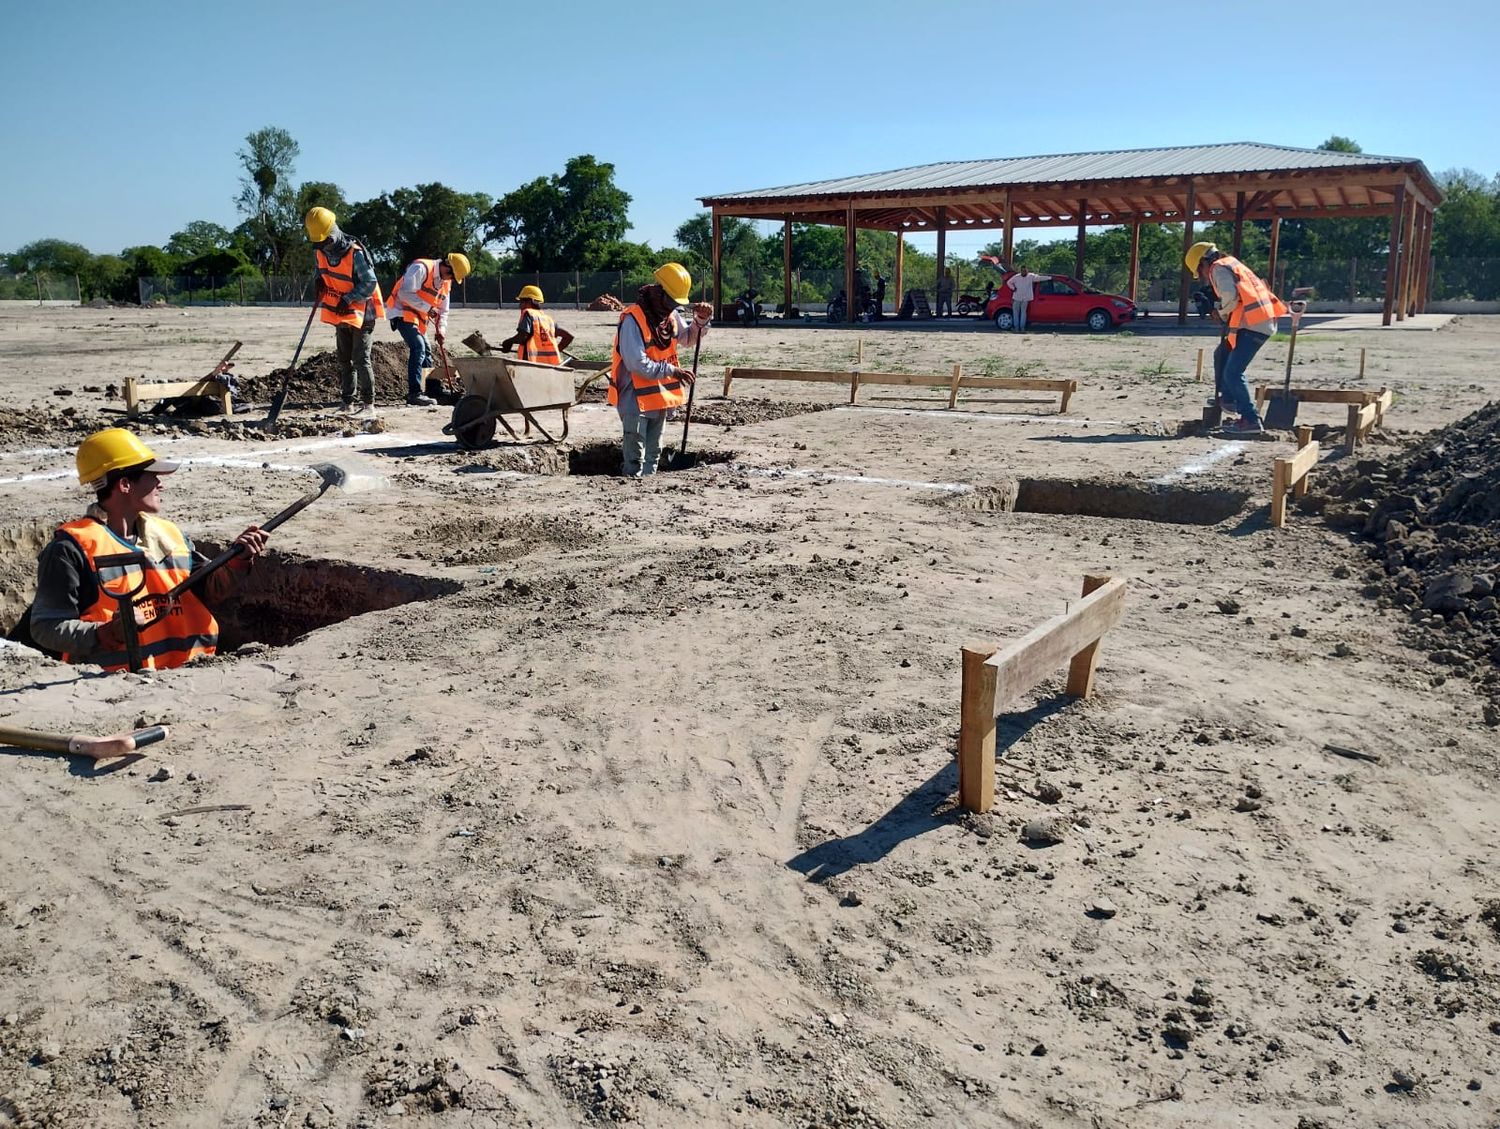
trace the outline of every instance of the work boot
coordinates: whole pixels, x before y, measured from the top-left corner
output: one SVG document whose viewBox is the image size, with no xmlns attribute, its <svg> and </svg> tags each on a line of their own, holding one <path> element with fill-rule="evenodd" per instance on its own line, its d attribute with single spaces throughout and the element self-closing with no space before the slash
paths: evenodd
<svg viewBox="0 0 1500 1129">
<path fill-rule="evenodd" d="M 1216 431 L 1219 435 L 1257 435 L 1262 433 L 1264 429 L 1261 424 L 1247 417 L 1243 417 L 1226 423 Z"/>
<path fill-rule="evenodd" d="M 375 419 L 376 415 L 373 403 L 369 402 L 365 402 L 356 413 L 353 413 L 356 418 L 365 419 Z"/>
<path fill-rule="evenodd" d="M 435 400 L 431 397 L 421 394 L 407 397 L 407 403 L 412 406 L 431 406 L 435 404 Z"/>
<path fill-rule="evenodd" d="M 353 402 L 347 398 L 340 401 L 339 410 L 341 414 L 349 415 L 353 410 Z"/>
</svg>

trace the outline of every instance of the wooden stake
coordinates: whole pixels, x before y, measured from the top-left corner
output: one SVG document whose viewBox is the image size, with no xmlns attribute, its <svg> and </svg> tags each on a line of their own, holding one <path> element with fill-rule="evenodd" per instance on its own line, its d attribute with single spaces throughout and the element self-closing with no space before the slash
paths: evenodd
<svg viewBox="0 0 1500 1129">
<path fill-rule="evenodd" d="M 722 395 L 726 398 L 730 395 L 730 390 L 734 372 L 733 367 L 726 366 L 724 376 Z"/>
<path fill-rule="evenodd" d="M 987 661 L 995 654 L 994 648 L 962 647 L 961 726 L 959 744 L 959 779 L 960 803 L 966 810 L 985 813 L 993 807 L 995 763 L 997 669 Z"/>
<path fill-rule="evenodd" d="M 1204 349 L 1200 347 L 1197 351 L 1195 377 L 1197 382 L 1202 383 L 1204 356 Z"/>
<path fill-rule="evenodd" d="M 1365 376 L 1366 364 L 1366 348 L 1361 346 L 1360 353 L 1360 357 L 1358 378 L 1362 380 Z"/>
<path fill-rule="evenodd" d="M 960 384 L 962 377 L 962 368 L 961 364 L 954 364 L 952 372 L 952 382 L 950 386 L 950 390 L 948 404 L 948 410 L 954 410 L 956 406 L 956 402 Z"/>
<path fill-rule="evenodd" d="M 1097 639 L 1074 655 L 1070 663 L 1065 693 L 1078 698 L 1087 698 L 1091 696 L 1099 643 Z M 1109 577 L 1105 575 L 1085 575 L 1082 588 L 1082 596 L 1087 596 L 1108 582 Z"/>
</svg>

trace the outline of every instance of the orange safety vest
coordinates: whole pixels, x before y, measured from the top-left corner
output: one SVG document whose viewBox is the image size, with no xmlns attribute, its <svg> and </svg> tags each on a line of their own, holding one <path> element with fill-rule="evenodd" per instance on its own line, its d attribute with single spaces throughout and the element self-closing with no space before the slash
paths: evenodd
<svg viewBox="0 0 1500 1129">
<path fill-rule="evenodd" d="M 93 603 L 81 610 L 80 620 L 102 624 L 114 618 L 120 606 L 105 590 L 123 593 L 138 586 L 142 578 L 136 566 L 99 569 L 95 563 L 98 558 L 136 550 L 144 553 L 144 589 L 136 598 L 137 602 L 154 595 L 163 595 L 192 572 L 193 551 L 175 523 L 149 515 L 140 515 L 140 541 L 136 545 L 124 540 L 95 518 L 86 517 L 61 525 L 53 536 L 72 540 L 82 551 L 98 584 Z M 138 630 L 143 669 L 169 669 L 216 652 L 219 630 L 215 617 L 193 591 L 182 594 L 168 612 Z M 97 654 L 88 659 L 110 671 L 128 670 L 128 656 L 123 650 Z M 73 661 L 66 653 L 62 660 Z"/>
<path fill-rule="evenodd" d="M 642 413 L 679 407 L 686 402 L 686 394 L 680 381 L 675 377 L 660 381 L 629 371 L 639 409 Z M 675 338 L 665 347 L 656 346 L 645 314 L 638 304 L 631 304 L 622 312 L 620 322 L 622 326 L 627 317 L 633 317 L 639 327 L 648 359 L 678 365 L 678 352 Z M 618 326 L 612 345 L 611 379 L 606 401 L 611 405 L 618 404 L 618 390 L 627 371 L 619 347 L 619 329 Z"/>
<path fill-rule="evenodd" d="M 384 317 L 385 312 L 379 283 L 362 310 L 351 309 L 346 312 L 339 312 L 338 307 L 341 297 L 354 289 L 353 259 L 355 252 L 365 250 L 356 242 L 352 241 L 338 267 L 330 264 L 322 248 L 317 249 L 316 261 L 321 287 L 320 318 L 322 322 L 333 325 L 347 325 L 358 329 Z"/>
<path fill-rule="evenodd" d="M 440 278 L 438 259 L 417 259 L 415 263 L 423 265 L 427 273 L 425 281 L 415 294 L 408 293 L 403 286 L 405 275 L 398 279 L 391 290 L 391 307 L 399 307 L 402 320 L 415 325 L 420 333 L 425 335 L 429 319 L 438 309 L 450 290 L 451 279 Z"/>
<path fill-rule="evenodd" d="M 531 318 L 531 332 L 529 338 L 520 344 L 518 355 L 519 359 L 550 365 L 562 365 L 562 358 L 557 343 L 555 320 L 550 316 L 537 309 L 533 308 L 522 314 Z"/>
<path fill-rule="evenodd" d="M 1228 255 L 1222 255 L 1211 263 L 1211 269 L 1222 265 L 1229 267 L 1235 276 L 1238 302 L 1229 315 L 1227 343 L 1232 350 L 1236 340 L 1235 330 L 1263 325 L 1288 313 L 1288 309 L 1260 278 L 1238 259 Z M 1210 269 L 1210 281 L 1214 277 Z"/>
</svg>

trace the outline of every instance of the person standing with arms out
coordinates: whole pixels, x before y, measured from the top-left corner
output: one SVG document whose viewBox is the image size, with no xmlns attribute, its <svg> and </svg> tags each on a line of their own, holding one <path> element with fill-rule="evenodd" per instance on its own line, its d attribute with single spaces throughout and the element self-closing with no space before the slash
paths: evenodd
<svg viewBox="0 0 1500 1129">
<path fill-rule="evenodd" d="M 554 319 L 542 310 L 544 299 L 543 293 L 538 286 L 528 284 L 517 294 L 521 311 L 516 333 L 502 342 L 499 347 L 504 352 L 510 352 L 512 348 L 519 347 L 518 359 L 543 364 L 562 365 L 562 355 L 575 339 L 571 333 L 556 326 Z"/>
<path fill-rule="evenodd" d="M 201 582 L 202 597 L 190 590 L 168 603 L 151 597 L 162 597 L 204 560 L 174 523 L 162 517 L 161 479 L 177 470 L 179 463 L 159 459 L 140 439 L 126 429 L 112 428 L 93 433 L 80 444 L 75 458 L 80 484 L 95 492 L 95 502 L 81 518 L 62 524 L 39 556 L 37 593 L 29 614 L 31 637 L 38 646 L 60 653 L 65 662 L 98 664 L 108 671 L 128 670 L 129 660 L 118 604 L 108 592 L 126 592 L 145 582 L 135 613 L 143 669 L 169 669 L 216 652 L 219 627 L 209 607 L 229 595 L 268 541 L 268 534 L 252 524 L 234 540 L 245 551 Z M 99 568 L 97 559 L 138 551 L 144 555 L 142 566 Z"/>
<path fill-rule="evenodd" d="M 951 269 L 945 268 L 942 272 L 937 283 L 937 304 L 936 317 L 952 316 L 952 301 L 953 281 Z"/>
<path fill-rule="evenodd" d="M 1025 265 L 1021 265 L 1009 281 L 1012 293 L 1013 332 L 1024 332 L 1027 324 L 1027 312 L 1030 302 L 1035 298 L 1035 283 L 1048 280 L 1054 276 L 1042 274 L 1032 274 Z"/>
<path fill-rule="evenodd" d="M 690 300 L 691 278 L 684 266 L 670 261 L 654 271 L 656 282 L 639 288 L 636 301 L 622 311 L 613 344 L 607 401 L 616 407 L 622 424 L 622 475 L 635 480 L 656 473 L 661 436 L 668 411 L 682 405 L 695 374 L 679 366 L 678 346 L 693 346 L 702 340 L 713 313 L 708 303 L 695 303 L 691 320 L 678 310 Z"/>
<path fill-rule="evenodd" d="M 325 207 L 314 207 L 305 215 L 305 231 L 316 250 L 317 281 L 321 322 L 335 326 L 336 346 L 341 382 L 341 409 L 347 413 L 353 410 L 357 376 L 360 405 L 358 415 L 369 418 L 374 416 L 373 399 L 372 345 L 374 325 L 386 315 L 372 260 L 362 245 L 338 229 L 335 213 Z"/>
<path fill-rule="evenodd" d="M 423 369 L 435 367 L 425 335 L 430 320 L 435 322 L 434 336 L 438 345 L 444 345 L 452 281 L 462 282 L 471 271 L 469 259 L 461 253 L 451 253 L 442 260 L 420 258 L 413 261 L 393 288 L 387 308 L 392 327 L 401 335 L 409 350 L 407 403 L 414 406 L 431 406 L 435 401 L 423 393 Z"/>
<path fill-rule="evenodd" d="M 1279 318 L 1289 309 L 1250 268 L 1212 243 L 1198 241 L 1183 256 L 1186 268 L 1212 287 L 1218 301 L 1213 316 L 1227 325 L 1228 331 L 1214 352 L 1215 383 L 1220 402 L 1228 401 L 1241 417 L 1223 428 L 1225 432 L 1253 434 L 1263 432 L 1263 425 L 1245 375 L 1250 361 L 1278 330 Z"/>
</svg>

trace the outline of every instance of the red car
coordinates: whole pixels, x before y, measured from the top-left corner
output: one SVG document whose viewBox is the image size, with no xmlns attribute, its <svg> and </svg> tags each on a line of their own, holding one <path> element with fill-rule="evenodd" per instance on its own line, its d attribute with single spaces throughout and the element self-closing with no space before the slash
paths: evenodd
<svg viewBox="0 0 1500 1129">
<path fill-rule="evenodd" d="M 1115 328 L 1147 314 L 1126 297 L 1092 290 L 1076 279 L 1062 275 L 1035 282 L 1035 296 L 1027 310 L 1027 324 L 1080 324 L 1097 331 Z M 985 308 L 985 317 L 993 320 L 998 329 L 1007 331 L 1013 328 L 1012 293 L 1009 282 L 1014 272 L 1006 272 L 1003 284 L 994 294 Z"/>
</svg>

